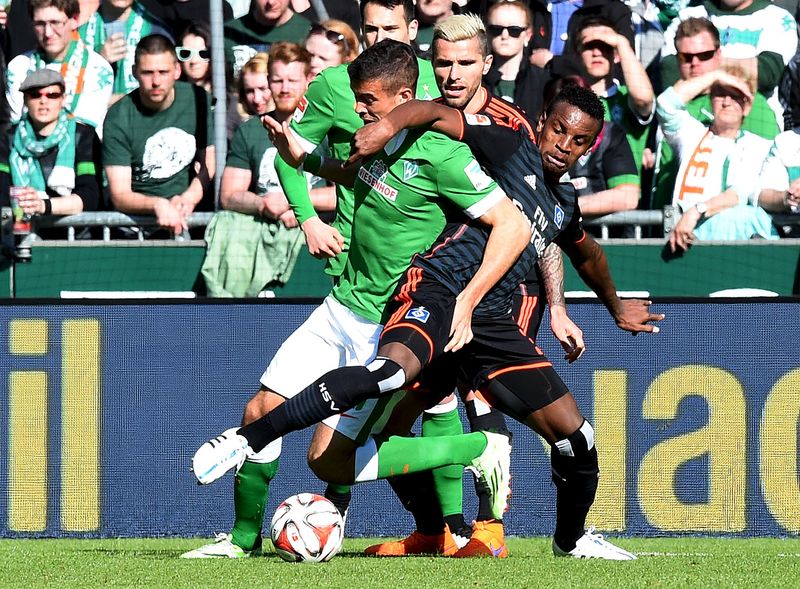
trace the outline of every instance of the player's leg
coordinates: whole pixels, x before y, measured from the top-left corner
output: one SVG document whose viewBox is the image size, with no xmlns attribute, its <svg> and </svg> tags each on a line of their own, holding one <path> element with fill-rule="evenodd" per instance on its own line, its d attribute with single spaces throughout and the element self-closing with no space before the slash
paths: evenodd
<svg viewBox="0 0 800 589">
<path fill-rule="evenodd" d="M 309 371 L 319 373 L 343 364 L 347 357 L 346 351 L 334 344 L 337 340 L 337 328 L 341 314 L 351 313 L 329 296 L 282 345 L 262 376 L 262 388 L 247 404 L 242 421 L 243 426 L 254 422 L 285 402 L 285 397 L 273 391 L 278 390 L 285 394 L 302 389 L 307 382 Z M 259 544 L 269 486 L 277 471 L 281 442 L 280 437 L 246 459 L 237 471 L 234 488 L 234 507 L 235 519 L 232 534 L 221 542 L 205 546 L 183 555 L 191 558 L 247 555 Z M 379 326 L 364 319 L 348 327 L 354 336 L 363 338 L 366 346 L 372 346 L 372 354 L 376 345 Z M 326 496 L 338 492 L 342 496 L 347 490 L 340 488 L 326 490 Z M 299 361 L 303 361 L 304 371 L 296 370 Z M 340 499 L 336 507 L 347 510 Z M 225 435 L 236 430 L 228 430 Z"/>
<path fill-rule="evenodd" d="M 598 483 L 599 469 L 593 430 L 590 423 L 582 416 L 572 395 L 548 362 L 544 359 L 537 363 L 505 367 L 489 374 L 482 389 L 493 405 L 535 430 L 551 445 L 551 464 L 554 482 L 557 490 L 556 525 L 553 542 L 553 550 L 556 555 L 583 558 L 599 558 L 613 560 L 635 559 L 634 555 L 615 546 L 590 530 L 585 530 L 586 517 L 594 501 Z"/>
</svg>

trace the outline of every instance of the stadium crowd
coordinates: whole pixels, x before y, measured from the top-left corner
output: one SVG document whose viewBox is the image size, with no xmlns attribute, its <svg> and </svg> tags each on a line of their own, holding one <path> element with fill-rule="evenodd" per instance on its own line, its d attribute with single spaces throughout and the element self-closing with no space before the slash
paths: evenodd
<svg viewBox="0 0 800 589">
<path fill-rule="evenodd" d="M 192 212 L 221 210 L 206 231 L 210 249 L 203 273 L 219 292 L 241 295 L 288 274 L 302 241 L 296 219 L 275 174 L 275 151 L 256 116 L 270 112 L 280 122 L 303 110 L 302 96 L 309 82 L 323 69 L 353 60 L 364 46 L 357 0 L 325 0 L 326 20 L 320 20 L 309 0 L 240 0 L 224 2 L 228 129 L 228 153 L 219 195 L 213 194 L 215 165 L 209 0 L 14 0 L 0 4 L 0 70 L 6 90 L 0 102 L 0 204 L 8 207 L 12 196 L 26 215 L 61 215 L 104 210 L 156 217 L 160 230 L 147 231 L 146 236 L 187 231 L 186 219 Z M 606 106 L 606 124 L 595 146 L 566 179 L 575 186 L 585 219 L 622 211 L 677 206 L 683 214 L 667 241 L 674 253 L 687 249 L 696 239 L 777 239 L 780 234 L 769 213 L 794 213 L 800 203 L 800 85 L 797 0 L 555 0 L 547 4 L 538 0 L 417 0 L 417 21 L 410 26 L 419 56 L 429 58 L 434 25 L 455 12 L 480 14 L 487 26 L 494 60 L 483 82 L 492 93 L 520 106 L 534 122 L 551 96 L 568 83 L 591 88 Z M 336 209 L 333 188 L 307 174 L 315 207 L 322 213 Z M 253 259 L 266 261 L 255 270 Z M 619 237 L 633 235 L 622 227 Z"/>
</svg>

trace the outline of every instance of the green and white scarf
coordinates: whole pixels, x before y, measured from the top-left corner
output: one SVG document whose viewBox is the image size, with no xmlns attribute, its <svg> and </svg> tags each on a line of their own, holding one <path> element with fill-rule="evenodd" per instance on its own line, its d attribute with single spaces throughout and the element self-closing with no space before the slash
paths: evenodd
<svg viewBox="0 0 800 589">
<path fill-rule="evenodd" d="M 76 123 L 74 119 L 68 118 L 66 112 L 62 110 L 53 133 L 39 140 L 28 117 L 23 117 L 16 129 L 9 159 L 11 169 L 12 185 L 32 188 L 43 193 L 48 187 L 63 197 L 71 194 L 75 186 L 75 157 Z M 55 165 L 46 182 L 39 159 L 56 145 L 58 149 Z"/>
<path fill-rule="evenodd" d="M 87 22 L 80 26 L 78 30 L 80 38 L 84 41 L 84 43 L 95 51 L 99 53 L 105 42 L 105 37 L 104 24 L 102 18 L 98 12 L 94 12 Z"/>
<path fill-rule="evenodd" d="M 127 94 L 139 86 L 138 82 L 133 75 L 133 67 L 136 48 L 140 40 L 151 32 L 152 24 L 146 17 L 146 12 L 139 2 L 134 2 L 130 13 L 125 24 L 125 37 L 127 45 L 127 51 L 125 57 L 116 63 L 116 72 L 113 90 L 113 94 Z"/>
<path fill-rule="evenodd" d="M 61 63 L 60 71 L 65 83 L 65 107 L 69 113 L 74 113 L 84 87 L 86 72 L 90 55 L 90 51 L 86 44 L 80 39 L 75 39 L 70 44 L 64 59 Z M 29 63 L 28 74 L 48 66 L 44 54 L 35 50 Z"/>
</svg>

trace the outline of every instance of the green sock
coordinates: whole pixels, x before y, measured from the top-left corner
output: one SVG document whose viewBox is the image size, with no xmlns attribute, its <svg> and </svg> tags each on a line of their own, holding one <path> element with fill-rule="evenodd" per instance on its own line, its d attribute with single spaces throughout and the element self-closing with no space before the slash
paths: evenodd
<svg viewBox="0 0 800 589">
<path fill-rule="evenodd" d="M 487 438 L 482 432 L 451 436 L 425 437 L 414 438 L 398 436 L 393 436 L 378 447 L 378 471 L 377 478 L 381 479 L 397 475 L 433 469 L 451 464 L 470 465 L 472 460 L 483 452 L 487 444 Z"/>
<path fill-rule="evenodd" d="M 232 542 L 245 550 L 251 550 L 256 547 L 260 540 L 263 523 L 265 507 L 269 496 L 269 483 L 278 471 L 279 458 L 269 463 L 260 463 L 245 461 L 241 468 L 235 476 L 234 493 L 234 502 L 235 520 L 232 532 Z"/>
<path fill-rule="evenodd" d="M 439 467 L 432 472 L 436 494 L 439 500 L 442 512 L 445 517 L 456 514 L 461 514 L 463 509 L 463 466 L 459 464 Z M 445 413 L 434 414 L 424 413 L 422 420 L 422 437 L 436 437 L 463 434 L 463 427 L 457 408 Z"/>
</svg>

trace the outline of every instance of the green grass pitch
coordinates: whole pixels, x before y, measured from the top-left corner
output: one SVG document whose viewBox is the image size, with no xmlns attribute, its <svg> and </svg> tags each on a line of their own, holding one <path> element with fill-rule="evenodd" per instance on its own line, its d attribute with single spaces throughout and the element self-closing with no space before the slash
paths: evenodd
<svg viewBox="0 0 800 589">
<path fill-rule="evenodd" d="M 202 543 L 196 539 L 43 540 L 0 540 L 0 587 L 31 589 L 38 587 L 79 588 L 121 587 L 216 588 L 322 589 L 327 588 L 360 589 L 491 588 L 511 589 L 533 587 L 548 589 L 617 588 L 757 587 L 800 588 L 800 539 L 741 539 L 699 538 L 619 539 L 617 544 L 640 555 L 638 561 L 622 562 L 583 561 L 553 558 L 548 538 L 509 538 L 510 558 L 505 560 L 477 559 L 462 560 L 421 557 L 382 559 L 362 557 L 361 551 L 372 542 L 367 539 L 347 539 L 341 553 L 325 564 L 288 564 L 271 553 L 245 560 L 180 560 L 177 555 Z"/>
</svg>

